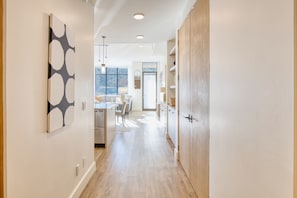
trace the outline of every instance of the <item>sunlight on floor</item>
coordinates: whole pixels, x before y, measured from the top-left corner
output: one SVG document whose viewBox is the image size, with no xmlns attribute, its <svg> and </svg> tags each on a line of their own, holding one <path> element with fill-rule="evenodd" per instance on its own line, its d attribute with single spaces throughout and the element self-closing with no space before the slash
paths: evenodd
<svg viewBox="0 0 297 198">
<path fill-rule="evenodd" d="M 144 124 L 148 124 L 156 126 L 161 126 L 161 123 L 153 117 L 152 116 L 144 115 L 145 116 L 141 119 L 137 119 L 137 121 L 142 123 Z"/>
<path fill-rule="evenodd" d="M 116 133 L 113 142 L 110 147 L 105 148 L 103 154 L 96 161 L 97 170 L 84 191 L 80 198 L 112 198 L 117 197 L 121 198 L 125 197 L 134 198 L 150 197 L 157 198 L 165 197 L 180 198 L 196 198 L 194 191 L 182 168 L 174 157 L 173 147 L 169 143 L 165 133 L 165 128 L 158 119 L 156 112 L 149 112 L 131 112 L 126 116 L 126 120 L 123 126 L 120 118 L 118 125 L 116 125 Z"/>
<path fill-rule="evenodd" d="M 122 132 L 122 131 L 124 128 L 126 133 L 128 129 L 139 128 L 142 127 L 139 125 L 148 124 L 151 126 L 162 127 L 162 124 L 155 118 L 157 117 L 156 112 L 131 112 L 130 115 L 127 115 L 125 120 L 124 123 L 120 119 L 116 124 L 116 130 L 120 132 Z"/>
<path fill-rule="evenodd" d="M 122 121 L 117 122 L 116 125 L 117 129 L 119 127 L 125 127 L 134 128 L 138 128 L 140 127 L 136 124 L 138 123 L 133 120 L 130 120 L 126 118 L 126 119 L 123 124 Z"/>
</svg>

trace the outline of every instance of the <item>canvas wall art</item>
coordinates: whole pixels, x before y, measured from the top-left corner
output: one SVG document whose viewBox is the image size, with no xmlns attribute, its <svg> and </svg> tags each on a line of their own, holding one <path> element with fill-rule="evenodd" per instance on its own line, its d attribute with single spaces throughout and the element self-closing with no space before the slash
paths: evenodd
<svg viewBox="0 0 297 198">
<path fill-rule="evenodd" d="M 68 27 L 56 17 L 52 14 L 50 15 L 49 40 L 49 53 L 48 76 L 48 132 L 51 132 L 66 126 L 70 124 L 74 119 L 74 106 L 75 102 L 74 98 L 75 68 L 75 48 L 74 37 Z"/>
</svg>

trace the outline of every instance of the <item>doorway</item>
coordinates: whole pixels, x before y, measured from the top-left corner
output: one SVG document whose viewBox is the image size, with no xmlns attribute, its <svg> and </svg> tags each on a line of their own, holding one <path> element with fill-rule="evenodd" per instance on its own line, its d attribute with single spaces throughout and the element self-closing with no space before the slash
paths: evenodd
<svg viewBox="0 0 297 198">
<path fill-rule="evenodd" d="M 142 95 L 143 101 L 143 111 L 155 111 L 157 106 L 157 73 L 155 72 L 143 72 L 143 91 Z"/>
</svg>

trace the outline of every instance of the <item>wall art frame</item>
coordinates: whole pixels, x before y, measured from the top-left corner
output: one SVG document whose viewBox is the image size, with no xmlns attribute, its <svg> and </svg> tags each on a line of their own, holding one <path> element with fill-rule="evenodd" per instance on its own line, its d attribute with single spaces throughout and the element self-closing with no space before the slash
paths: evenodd
<svg viewBox="0 0 297 198">
<path fill-rule="evenodd" d="M 47 132 L 52 132 L 71 124 L 74 119 L 75 93 L 75 40 L 74 36 L 66 24 L 65 24 L 52 14 L 50 14 L 49 21 L 49 49 L 48 72 L 48 106 L 47 110 L 48 116 L 48 123 Z"/>
</svg>

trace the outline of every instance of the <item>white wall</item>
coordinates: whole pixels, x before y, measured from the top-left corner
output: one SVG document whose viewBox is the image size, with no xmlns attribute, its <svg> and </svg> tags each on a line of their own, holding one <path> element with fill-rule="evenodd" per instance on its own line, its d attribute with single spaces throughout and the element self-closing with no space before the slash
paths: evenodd
<svg viewBox="0 0 297 198">
<path fill-rule="evenodd" d="M 7 0 L 7 27 L 6 31 L 7 39 L 6 87 L 7 151 L 7 197 L 12 198 L 65 198 L 76 192 L 80 192 L 80 188 L 76 189 L 84 177 L 88 177 L 94 171 L 93 128 L 93 40 L 93 8 L 89 5 L 80 0 L 45 0 L 41 1 L 31 0 L 24 1 L 14 0 Z M 76 38 L 76 53 L 75 118 L 74 123 L 67 127 L 50 134 L 46 133 L 47 123 L 47 89 L 49 16 L 50 12 L 54 14 L 71 28 Z M 80 164 L 80 171 L 79 176 L 75 176 L 75 165 Z M 82 111 L 81 104 L 84 100 L 87 104 L 86 110 Z M 85 167 L 82 167 L 82 160 L 85 156 Z"/>
<path fill-rule="evenodd" d="M 132 110 L 135 111 L 142 111 L 142 79 L 142 62 L 132 62 L 132 70 L 129 70 L 133 72 L 129 73 L 129 95 L 131 92 L 132 98 L 133 96 L 133 101 Z M 135 89 L 134 86 L 134 74 L 137 70 L 141 72 L 141 88 L 139 89 Z"/>
<path fill-rule="evenodd" d="M 293 56 L 293 0 L 263 0 L 259 1 L 233 0 L 210 0 L 211 24 L 210 28 L 211 54 L 210 83 L 210 128 L 211 134 L 210 141 L 210 198 L 292 198 L 293 194 Z"/>
<path fill-rule="evenodd" d="M 142 76 L 142 64 L 143 62 L 134 61 L 133 63 L 132 61 L 132 66 L 133 67 L 129 68 L 129 75 L 128 73 L 129 79 L 129 94 L 132 95 L 133 99 L 133 103 L 132 107 L 133 111 L 142 111 L 142 85 L 143 81 Z M 164 71 L 165 60 L 164 62 L 165 56 L 162 60 L 162 58 L 158 59 L 161 61 L 157 63 L 157 104 L 160 103 L 160 96 L 159 98 L 160 90 L 160 72 L 164 72 L 163 69 Z M 135 89 L 134 86 L 134 75 L 135 71 L 140 71 L 141 73 L 141 88 L 139 89 Z"/>
</svg>

